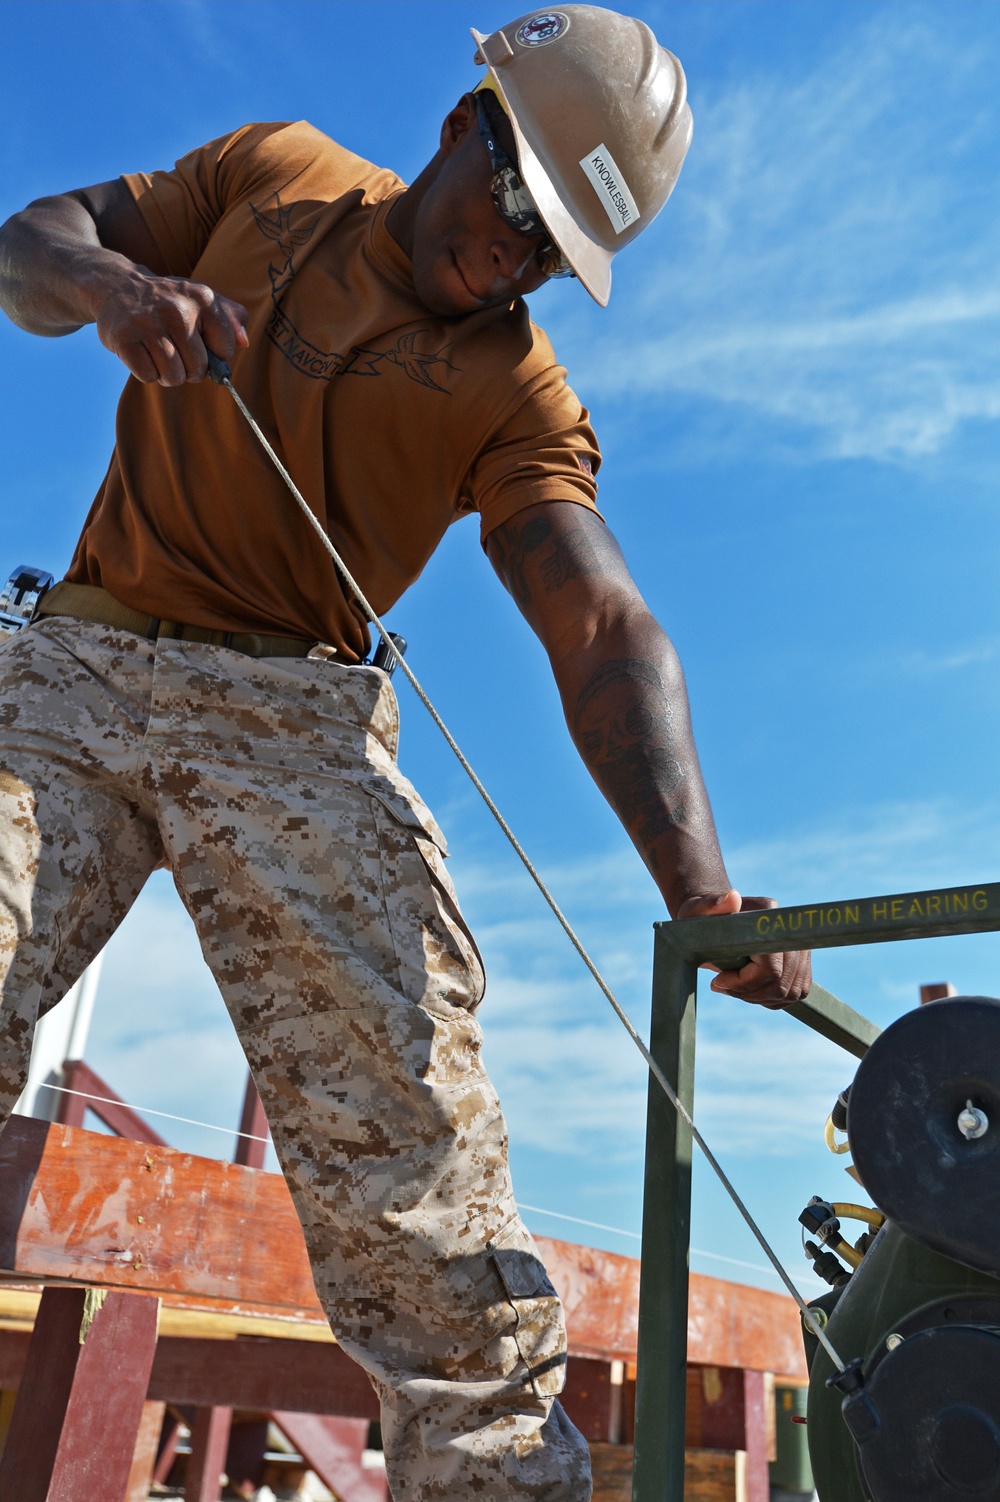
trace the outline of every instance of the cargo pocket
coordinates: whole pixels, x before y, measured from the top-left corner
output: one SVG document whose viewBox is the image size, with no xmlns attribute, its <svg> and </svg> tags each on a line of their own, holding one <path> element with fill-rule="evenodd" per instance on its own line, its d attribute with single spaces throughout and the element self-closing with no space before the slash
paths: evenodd
<svg viewBox="0 0 1000 1502">
<path fill-rule="evenodd" d="M 456 966 L 461 970 L 460 995 L 448 994 L 448 1001 L 474 1013 L 482 1000 L 486 984 L 484 965 L 478 946 L 461 912 L 453 885 L 444 865 L 447 849 L 445 837 L 428 809 L 414 793 L 408 793 L 384 778 L 365 778 L 362 785 L 377 806 L 389 816 L 389 830 L 381 819 L 380 839 L 386 906 L 404 988 L 418 1003 L 434 1005 L 426 993 L 424 978 L 441 982 L 449 992 L 448 979 L 457 980 Z"/>
<path fill-rule="evenodd" d="M 530 1234 L 519 1220 L 511 1221 L 486 1247 L 517 1317 L 514 1338 L 519 1352 L 529 1371 L 533 1389 L 538 1397 L 555 1396 L 563 1390 L 566 1374 L 567 1344 L 561 1303 L 547 1275 Z"/>
</svg>

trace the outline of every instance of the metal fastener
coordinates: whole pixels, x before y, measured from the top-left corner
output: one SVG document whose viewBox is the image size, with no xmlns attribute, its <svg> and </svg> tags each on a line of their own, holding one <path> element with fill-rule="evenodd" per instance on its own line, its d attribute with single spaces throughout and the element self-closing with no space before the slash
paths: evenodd
<svg viewBox="0 0 1000 1502">
<path fill-rule="evenodd" d="M 974 1106 L 970 1098 L 958 1117 L 957 1122 L 959 1130 L 967 1140 L 975 1140 L 984 1136 L 989 1127 L 989 1120 L 985 1113 L 979 1108 Z"/>
</svg>

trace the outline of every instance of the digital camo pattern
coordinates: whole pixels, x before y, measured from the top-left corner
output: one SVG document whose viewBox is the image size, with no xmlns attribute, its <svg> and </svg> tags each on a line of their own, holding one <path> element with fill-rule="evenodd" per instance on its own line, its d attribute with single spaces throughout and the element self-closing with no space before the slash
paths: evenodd
<svg viewBox="0 0 1000 1502">
<path fill-rule="evenodd" d="M 3 1026 L 0 1036 L 0 1108 L 7 1114 L 24 1085 L 34 1017 L 56 1002 L 118 925 L 154 866 L 169 864 L 251 1064 L 309 1248 L 316 1285 L 341 1344 L 367 1369 L 381 1398 L 388 1473 L 394 1502 L 474 1498 L 585 1502 L 591 1493 L 587 1447 L 554 1398 L 565 1378 L 565 1339 L 561 1308 L 511 1196 L 503 1116 L 481 1059 L 482 965 L 444 868 L 443 835 L 394 762 L 399 718 L 386 675 L 321 659 L 257 661 L 221 648 L 176 641 L 150 642 L 107 628 L 51 617 L 0 647 L 0 926 Z"/>
</svg>

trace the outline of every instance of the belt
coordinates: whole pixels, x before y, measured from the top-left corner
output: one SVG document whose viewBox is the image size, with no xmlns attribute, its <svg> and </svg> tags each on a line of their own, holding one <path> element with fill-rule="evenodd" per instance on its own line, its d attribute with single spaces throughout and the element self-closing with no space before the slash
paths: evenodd
<svg viewBox="0 0 1000 1502">
<path fill-rule="evenodd" d="M 157 618 L 125 606 L 102 588 L 63 580 L 56 583 L 44 595 L 36 608 L 36 616 L 64 615 L 118 629 L 153 640 L 166 638 L 220 646 L 254 657 L 306 657 L 317 644 L 315 640 L 282 635 L 220 631 Z"/>
</svg>

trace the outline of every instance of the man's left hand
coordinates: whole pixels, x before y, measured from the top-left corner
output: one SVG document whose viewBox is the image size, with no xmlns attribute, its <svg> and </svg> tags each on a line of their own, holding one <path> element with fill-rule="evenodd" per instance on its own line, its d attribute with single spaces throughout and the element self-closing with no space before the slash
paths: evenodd
<svg viewBox="0 0 1000 1502">
<path fill-rule="evenodd" d="M 775 1010 L 805 999 L 811 985 L 811 956 L 807 951 L 751 955 L 748 964 L 738 971 L 720 971 L 710 985 L 712 990 Z M 676 919 L 716 916 L 777 907 L 778 903 L 770 897 L 742 897 L 734 889 L 724 893 L 708 894 L 688 898 L 676 913 Z"/>
</svg>

